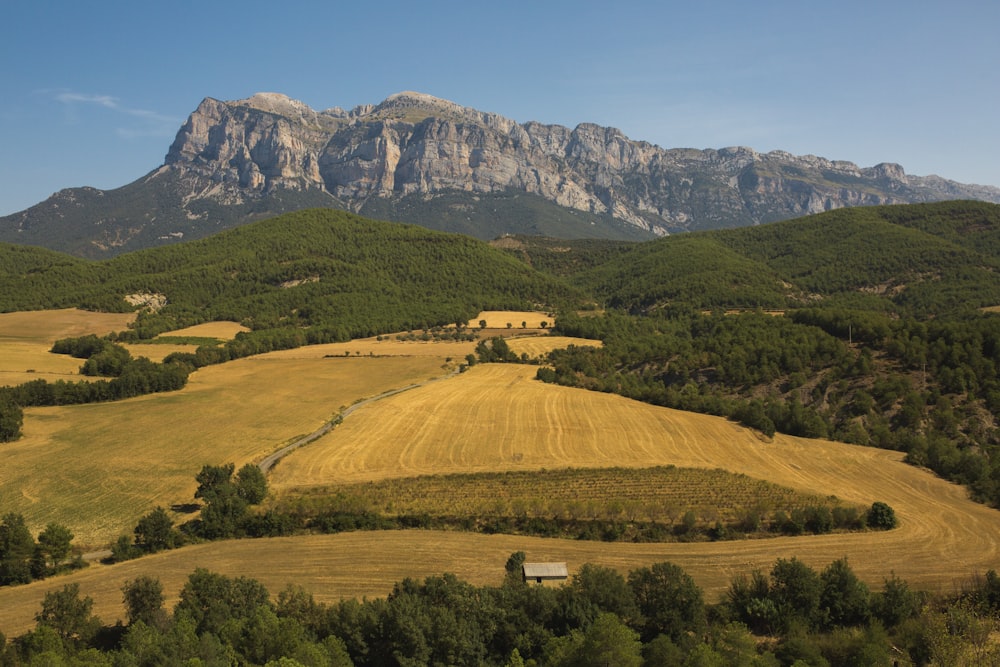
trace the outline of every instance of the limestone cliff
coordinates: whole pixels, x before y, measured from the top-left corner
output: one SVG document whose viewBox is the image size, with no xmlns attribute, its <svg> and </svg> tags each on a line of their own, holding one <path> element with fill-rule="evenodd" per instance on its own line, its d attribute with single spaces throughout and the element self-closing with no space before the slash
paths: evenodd
<svg viewBox="0 0 1000 667">
<path fill-rule="evenodd" d="M 124 188 L 105 192 L 88 189 L 66 190 L 27 211 L 0 219 L 0 240 L 40 244 L 93 257 L 210 234 L 220 229 L 304 206 L 329 206 L 491 238 L 510 232 L 547 233 L 551 235 L 644 238 L 681 231 L 758 224 L 842 207 L 966 198 L 1000 203 L 999 188 L 960 184 L 933 176 L 909 176 L 900 165 L 886 163 L 863 169 L 852 163 L 775 151 L 763 154 L 744 147 L 709 149 L 663 148 L 627 137 L 616 129 L 584 123 L 573 128 L 515 121 L 419 93 L 404 92 L 375 105 L 318 111 L 280 94 L 263 93 L 238 101 L 203 100 L 177 134 L 162 167 Z M 60 235 L 52 227 L 61 220 L 64 229 L 62 242 L 40 242 Z M 542 223 L 559 218 L 554 227 Z"/>
</svg>

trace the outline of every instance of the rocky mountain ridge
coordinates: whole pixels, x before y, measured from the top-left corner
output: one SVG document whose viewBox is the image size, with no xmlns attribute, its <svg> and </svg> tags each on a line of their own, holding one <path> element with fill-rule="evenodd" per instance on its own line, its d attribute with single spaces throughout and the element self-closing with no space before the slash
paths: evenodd
<svg viewBox="0 0 1000 667">
<path fill-rule="evenodd" d="M 891 162 L 864 169 L 852 163 L 774 151 L 762 154 L 745 147 L 714 149 L 665 148 L 628 138 L 618 129 L 583 123 L 572 128 L 533 122 L 523 123 L 420 93 L 403 92 L 374 105 L 318 111 L 279 93 L 262 93 L 230 103 L 206 97 L 179 130 L 162 167 L 121 189 L 109 191 L 80 188 L 63 191 L 32 209 L 0 219 L 0 240 L 36 244 L 94 257 L 206 235 L 223 228 L 306 206 L 328 206 L 492 239 L 505 233 L 535 233 L 574 237 L 650 238 L 675 232 L 759 224 L 849 206 L 923 202 L 946 199 L 979 199 L 1000 204 L 1000 188 L 959 184 L 935 176 L 913 177 Z"/>
</svg>

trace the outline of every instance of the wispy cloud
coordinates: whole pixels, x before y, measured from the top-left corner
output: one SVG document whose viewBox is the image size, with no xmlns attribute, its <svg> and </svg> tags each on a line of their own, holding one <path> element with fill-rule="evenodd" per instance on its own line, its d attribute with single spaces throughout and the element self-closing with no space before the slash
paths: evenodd
<svg viewBox="0 0 1000 667">
<path fill-rule="evenodd" d="M 121 103 L 119 99 L 109 95 L 81 93 L 70 91 L 48 91 L 53 99 L 71 109 L 85 105 L 94 106 L 110 110 L 121 116 L 136 119 L 133 123 L 116 127 L 115 132 L 120 136 L 128 139 L 155 136 L 170 136 L 176 131 L 182 119 L 150 110 L 132 107 Z"/>
</svg>

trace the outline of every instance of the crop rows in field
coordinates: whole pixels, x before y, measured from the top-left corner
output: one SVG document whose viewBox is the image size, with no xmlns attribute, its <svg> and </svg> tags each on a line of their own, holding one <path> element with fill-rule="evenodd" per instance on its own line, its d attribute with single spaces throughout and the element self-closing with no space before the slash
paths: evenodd
<svg viewBox="0 0 1000 667">
<path fill-rule="evenodd" d="M 577 520 L 622 520 L 673 523 L 687 512 L 694 512 L 700 522 L 736 522 L 748 512 L 762 514 L 821 506 L 831 509 L 841 504 L 836 498 L 808 494 L 751 477 L 718 469 L 701 469 L 661 466 L 648 468 L 559 469 L 555 470 L 436 475 L 392 479 L 332 487 L 319 487 L 288 493 L 278 501 L 284 510 L 309 516 L 332 511 L 373 512 L 388 516 L 416 515 L 486 517 L 532 517 Z"/>
</svg>

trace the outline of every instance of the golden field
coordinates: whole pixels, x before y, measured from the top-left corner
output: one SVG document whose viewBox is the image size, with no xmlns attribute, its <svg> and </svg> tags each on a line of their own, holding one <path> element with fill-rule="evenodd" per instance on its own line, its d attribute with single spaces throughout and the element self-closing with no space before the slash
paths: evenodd
<svg viewBox="0 0 1000 667">
<path fill-rule="evenodd" d="M 171 601 L 195 567 L 258 578 L 275 594 L 291 581 L 300 584 L 322 601 L 387 594 L 399 579 L 451 572 L 476 584 L 499 583 L 508 554 L 523 549 L 531 560 L 567 560 L 571 572 L 590 562 L 626 570 L 668 559 L 684 567 L 715 601 L 736 573 L 769 568 L 776 558 L 796 556 L 817 568 L 845 555 L 856 573 L 877 589 L 891 570 L 917 588 L 947 590 L 966 577 L 1000 566 L 1000 513 L 968 500 L 964 489 L 902 462 L 900 453 L 779 435 L 770 440 L 724 419 L 659 408 L 612 395 L 543 384 L 534 379 L 535 366 L 477 365 L 463 373 L 357 407 L 332 433 L 282 459 L 269 480 L 276 495 L 314 486 L 459 472 L 674 465 L 680 467 L 719 468 L 851 503 L 888 502 L 902 524 L 894 531 L 690 544 L 621 544 L 433 531 L 394 531 L 223 542 L 200 545 L 112 566 L 95 565 L 78 573 L 0 591 L 0 630 L 11 636 L 30 627 L 44 592 L 76 581 L 95 601 L 95 612 L 108 623 L 122 616 L 120 584 L 140 574 L 159 576 Z M 100 545 L 123 533 L 152 506 L 191 501 L 195 474 L 204 463 L 256 461 L 361 399 L 444 375 L 474 347 L 474 343 L 421 343 L 371 339 L 274 353 L 198 370 L 183 391 L 110 404 L 25 410 L 25 438 L 3 446 L 4 464 L 0 471 L 0 508 L 24 514 L 37 532 L 48 521 L 64 522 L 77 534 L 77 543 Z"/>
<path fill-rule="evenodd" d="M 126 329 L 128 325 L 135 317 L 134 313 L 120 314 L 96 313 L 74 309 L 65 310 L 0 313 L 0 386 L 11 386 L 34 380 L 42 379 L 52 382 L 60 380 L 77 381 L 84 378 L 78 373 L 82 360 L 49 352 L 54 342 L 59 339 L 93 333 L 101 335 Z"/>
</svg>

